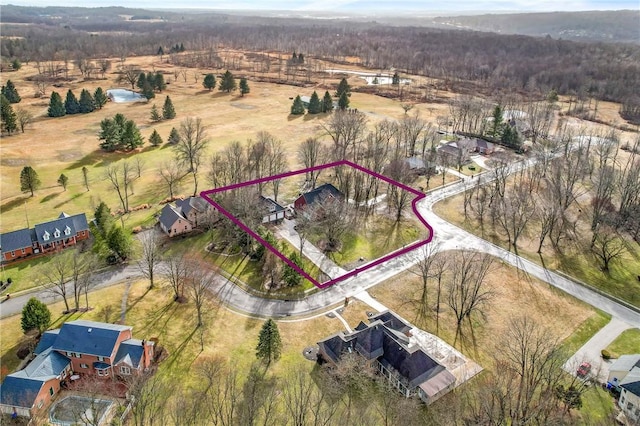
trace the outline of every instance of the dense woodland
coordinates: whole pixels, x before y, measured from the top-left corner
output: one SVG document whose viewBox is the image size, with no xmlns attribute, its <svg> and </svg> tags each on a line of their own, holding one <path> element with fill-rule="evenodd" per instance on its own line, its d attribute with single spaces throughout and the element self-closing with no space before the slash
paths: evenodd
<svg viewBox="0 0 640 426">
<path fill-rule="evenodd" d="M 3 7 L 3 22 L 29 22 L 35 25 L 4 25 L 1 53 L 4 63 L 18 58 L 21 62 L 38 61 L 93 59 L 156 54 L 161 46 L 167 54 L 175 44 L 184 45 L 187 51 L 205 51 L 215 53 L 224 47 L 263 52 L 304 52 L 307 57 L 323 58 L 338 62 L 357 56 L 365 67 L 384 70 L 394 68 L 407 73 L 443 78 L 448 86 L 469 80 L 486 91 L 495 92 L 513 91 L 543 93 L 555 88 L 559 93 L 628 103 L 631 96 L 640 92 L 640 46 L 631 44 L 586 43 L 527 36 L 437 29 L 421 27 L 382 25 L 374 22 L 248 17 L 217 14 L 163 14 L 118 8 L 94 9 L 45 9 L 35 15 L 27 13 L 29 8 Z M 154 21 L 121 18 L 125 12 L 129 15 L 158 19 Z"/>
</svg>

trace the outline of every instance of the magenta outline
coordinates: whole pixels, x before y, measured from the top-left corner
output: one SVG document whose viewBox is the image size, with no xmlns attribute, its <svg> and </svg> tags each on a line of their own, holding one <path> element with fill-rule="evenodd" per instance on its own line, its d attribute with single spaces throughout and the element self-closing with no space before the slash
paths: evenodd
<svg viewBox="0 0 640 426">
<path fill-rule="evenodd" d="M 323 289 L 360 273 L 429 243 L 433 237 L 433 229 L 420 214 L 416 206 L 417 202 L 424 198 L 425 194 L 401 183 L 347 160 L 343 160 L 308 168 L 243 182 L 201 192 L 200 196 L 264 246 L 320 289 Z M 217 203 L 211 199 L 208 195 L 269 181 L 333 167 L 347 165 L 389 183 L 397 186 L 417 196 L 412 201 L 412 209 L 418 218 L 429 231 L 429 237 L 425 240 L 419 241 L 375 260 L 363 267 L 356 268 L 343 275 L 323 283 L 319 282 L 299 267 L 247 226 Z"/>
</svg>

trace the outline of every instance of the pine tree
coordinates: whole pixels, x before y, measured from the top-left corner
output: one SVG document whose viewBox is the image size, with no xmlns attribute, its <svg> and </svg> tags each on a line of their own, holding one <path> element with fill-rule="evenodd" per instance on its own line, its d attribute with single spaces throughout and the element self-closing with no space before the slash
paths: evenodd
<svg viewBox="0 0 640 426">
<path fill-rule="evenodd" d="M 0 93 L 5 96 L 8 101 L 12 104 L 14 103 L 18 103 L 21 101 L 21 97 L 19 95 L 15 86 L 11 80 L 7 80 L 6 85 L 1 87 Z"/>
<path fill-rule="evenodd" d="M 235 79 L 230 71 L 227 70 L 223 76 L 219 85 L 219 90 L 222 91 L 229 93 L 232 91 L 236 90 L 236 84 Z"/>
<path fill-rule="evenodd" d="M 167 96 L 164 103 L 162 113 L 162 117 L 165 119 L 172 119 L 176 117 L 176 112 L 169 96 Z"/>
<path fill-rule="evenodd" d="M 350 85 L 347 82 L 346 78 L 343 78 L 340 82 L 337 89 L 336 93 L 336 97 L 340 98 L 341 97 L 343 93 L 346 93 L 350 97 L 351 91 Z"/>
<path fill-rule="evenodd" d="M 154 90 L 152 86 L 149 82 L 146 82 L 143 87 L 142 90 L 142 95 L 148 100 L 155 98 L 155 94 Z"/>
<path fill-rule="evenodd" d="M 101 109 L 106 104 L 108 99 L 106 95 L 101 87 L 99 87 L 95 90 L 93 98 L 96 108 Z"/>
<path fill-rule="evenodd" d="M 161 116 L 155 103 L 152 106 L 150 116 L 151 114 L 151 120 L 155 122 L 161 121 L 162 120 L 162 116 Z"/>
<path fill-rule="evenodd" d="M 185 50 L 185 48 L 183 44 L 184 43 L 180 43 L 179 51 L 182 52 L 186 51 Z"/>
<path fill-rule="evenodd" d="M 167 141 L 169 144 L 174 145 L 178 144 L 180 141 L 180 137 L 179 133 L 176 128 L 172 128 L 170 132 L 170 134 Z"/>
<path fill-rule="evenodd" d="M 22 329 L 25 334 L 34 329 L 37 329 L 41 335 L 48 327 L 50 323 L 51 317 L 50 311 L 45 303 L 40 301 L 36 297 L 31 297 L 22 309 L 21 324 Z"/>
<path fill-rule="evenodd" d="M 140 89 L 142 91 L 147 83 L 147 77 L 145 73 L 143 72 L 141 72 L 138 77 L 136 84 L 136 87 Z"/>
<path fill-rule="evenodd" d="M 20 176 L 20 183 L 22 192 L 30 192 L 32 197 L 34 195 L 34 191 L 40 187 L 41 182 L 35 170 L 30 166 L 25 166 L 22 170 Z"/>
<path fill-rule="evenodd" d="M 240 92 L 241 96 L 243 96 L 251 91 L 248 84 L 246 78 L 241 78 L 239 85 Z"/>
<path fill-rule="evenodd" d="M 132 236 L 122 228 L 120 226 L 114 225 L 109 232 L 106 239 L 107 246 L 112 253 L 123 261 L 129 257 L 132 251 Z"/>
<path fill-rule="evenodd" d="M 121 136 L 120 145 L 124 148 L 128 150 L 132 150 L 138 147 L 143 145 L 144 140 L 138 128 L 133 120 L 127 120 L 124 126 Z"/>
<path fill-rule="evenodd" d="M 299 285 L 302 281 L 302 275 L 295 269 L 286 263 L 283 270 L 282 280 L 289 286 L 294 286 Z M 300 256 L 297 251 L 294 251 L 289 257 L 290 260 L 301 269 L 303 265 L 302 260 Z"/>
<path fill-rule="evenodd" d="M 163 140 L 155 128 L 149 139 L 150 144 L 155 147 L 163 144 Z"/>
<path fill-rule="evenodd" d="M 305 108 L 303 103 L 299 95 L 297 95 L 292 105 L 291 110 L 291 114 L 294 115 L 303 115 L 305 112 Z"/>
<path fill-rule="evenodd" d="M 67 116 L 68 115 L 76 114 L 80 112 L 80 108 L 79 103 L 74 93 L 69 89 L 67 93 L 66 98 L 64 105 Z"/>
<path fill-rule="evenodd" d="M 83 89 L 80 96 L 79 105 L 79 113 L 88 113 L 93 112 L 96 108 L 94 99 L 88 90 Z"/>
<path fill-rule="evenodd" d="M 66 113 L 65 106 L 60 96 L 57 92 L 53 91 L 50 97 L 50 101 L 48 109 L 48 117 L 61 117 L 67 114 Z"/>
<path fill-rule="evenodd" d="M 298 62 L 299 64 L 303 64 L 304 62 L 304 56 L 301 52 L 298 56 Z"/>
<path fill-rule="evenodd" d="M 350 103 L 349 98 L 347 92 L 343 92 L 340 97 L 338 103 L 338 105 L 341 110 L 344 110 L 348 108 Z"/>
<path fill-rule="evenodd" d="M 215 88 L 216 81 L 215 78 L 214 74 L 210 73 L 209 73 L 207 74 L 206 74 L 203 80 L 203 87 L 209 90 L 210 91 Z"/>
<path fill-rule="evenodd" d="M 13 69 L 13 70 L 17 71 L 17 70 L 21 69 L 22 65 L 19 59 L 17 59 L 17 58 L 13 60 L 11 64 Z"/>
<path fill-rule="evenodd" d="M 153 80 L 153 85 L 152 83 L 153 88 L 159 92 L 162 92 L 165 88 L 166 90 L 166 84 L 164 80 L 163 74 L 159 72 L 157 72 L 154 77 Z"/>
<path fill-rule="evenodd" d="M 57 182 L 59 185 L 63 186 L 64 191 L 66 191 L 69 178 L 64 174 L 61 174 L 58 179 Z"/>
<path fill-rule="evenodd" d="M 316 114 L 322 112 L 322 105 L 320 101 L 319 97 L 316 91 L 315 90 L 310 98 L 308 109 L 309 114 Z"/>
<path fill-rule="evenodd" d="M 400 83 L 400 78 L 398 73 L 396 71 L 392 77 L 392 85 L 399 85 Z"/>
<path fill-rule="evenodd" d="M 328 91 L 326 91 L 324 97 L 323 96 L 322 108 L 322 112 L 331 112 L 333 109 L 333 101 L 332 97 Z"/>
<path fill-rule="evenodd" d="M 491 129 L 489 133 L 493 138 L 500 138 L 504 126 L 503 123 L 503 111 L 501 105 L 496 105 L 492 113 L 492 117 L 493 119 Z"/>
<path fill-rule="evenodd" d="M 292 63 L 296 63 L 298 62 L 298 58 L 296 53 L 294 50 L 292 57 Z"/>
<path fill-rule="evenodd" d="M 272 319 L 268 319 L 264 324 L 259 334 L 259 340 L 256 349 L 256 357 L 265 361 L 268 365 L 273 361 L 279 359 L 281 353 L 282 347 L 281 339 L 277 325 Z"/>
<path fill-rule="evenodd" d="M 18 123 L 17 116 L 10 103 L 4 95 L 0 93 L 0 115 L 1 129 L 6 132 L 10 134 L 18 130 Z"/>
<path fill-rule="evenodd" d="M 164 55 L 164 51 L 162 46 L 160 46 L 157 52 L 157 55 L 162 57 Z"/>
</svg>

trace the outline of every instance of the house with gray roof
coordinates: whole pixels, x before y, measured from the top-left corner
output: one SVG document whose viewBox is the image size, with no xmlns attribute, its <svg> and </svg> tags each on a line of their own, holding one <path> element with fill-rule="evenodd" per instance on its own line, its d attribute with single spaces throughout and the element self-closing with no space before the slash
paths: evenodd
<svg viewBox="0 0 640 426">
<path fill-rule="evenodd" d="M 281 205 L 272 199 L 260 195 L 259 200 L 262 207 L 263 213 L 262 223 L 277 223 L 285 218 L 285 208 Z"/>
<path fill-rule="evenodd" d="M 300 195 L 294 202 L 295 211 L 302 211 L 306 206 L 315 204 L 326 198 L 331 198 L 340 200 L 344 200 L 344 195 L 330 183 L 326 183 L 306 193 Z"/>
<path fill-rule="evenodd" d="M 162 210 L 159 219 L 160 228 L 170 237 L 172 237 L 190 232 L 193 230 L 193 226 L 187 218 L 183 216 L 180 209 L 170 204 L 166 204 Z"/>
<path fill-rule="evenodd" d="M 131 326 L 113 324 L 82 320 L 76 320 L 64 323 L 60 329 L 45 332 L 33 353 L 37 356 L 23 369 L 8 375 L 0 386 L 0 411 L 9 414 L 15 413 L 21 416 L 30 417 L 47 407 L 67 380 L 75 379 L 80 380 L 89 376 L 103 378 L 118 376 L 122 377 L 139 374 L 150 367 L 153 357 L 154 343 L 149 341 L 133 339 Z"/>
<path fill-rule="evenodd" d="M 164 205 L 159 218 L 159 224 L 164 233 L 171 237 L 191 232 L 193 229 L 204 225 L 210 221 L 210 217 L 214 210 L 213 206 L 200 197 L 189 197 L 185 199 L 180 199 L 175 201 L 175 206 L 169 203 Z"/>
<path fill-rule="evenodd" d="M 618 405 L 626 417 L 633 422 L 640 422 L 640 354 L 634 354 L 630 355 L 622 355 L 609 367 L 608 385 L 613 387 L 620 391 L 620 396 L 618 400 Z"/>
<path fill-rule="evenodd" d="M 42 223 L 36 224 L 34 228 L 15 231 L 4 233 L 0 235 L 0 249 L 3 261 L 11 261 L 37 254 L 41 254 L 54 251 L 59 251 L 76 244 L 81 241 L 89 238 L 89 229 L 85 213 L 78 214 L 71 216 L 63 212 L 56 219 Z"/>
<path fill-rule="evenodd" d="M 387 378 L 390 384 L 406 397 L 417 395 L 426 403 L 431 403 L 446 393 L 455 386 L 456 380 L 455 376 L 431 356 L 420 346 L 411 341 L 412 325 L 391 311 L 385 311 L 369 318 L 369 325 L 362 322 L 353 331 L 348 333 L 340 332 L 318 343 L 319 347 L 319 360 L 333 364 L 339 363 L 342 356 L 348 353 L 356 353 L 375 365 L 379 374 Z"/>
</svg>

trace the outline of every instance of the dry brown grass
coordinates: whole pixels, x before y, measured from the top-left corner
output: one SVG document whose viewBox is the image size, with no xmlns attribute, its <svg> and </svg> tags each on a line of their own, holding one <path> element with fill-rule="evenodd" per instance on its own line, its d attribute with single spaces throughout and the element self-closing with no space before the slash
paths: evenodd
<svg viewBox="0 0 640 426">
<path fill-rule="evenodd" d="M 553 336 L 563 339 L 571 335 L 579 325 L 594 314 L 593 310 L 585 304 L 550 287 L 546 284 L 534 278 L 525 276 L 518 269 L 502 264 L 498 259 L 487 279 L 487 287 L 494 295 L 486 312 L 486 321 L 476 315 L 473 319 L 473 333 L 470 332 L 468 324 L 464 326 L 465 339 L 455 345 L 464 353 L 489 370 L 493 368 L 494 351 L 498 350 L 502 342 L 501 337 L 512 318 L 525 315 L 548 328 Z M 439 332 L 436 333 L 435 310 L 426 322 L 418 321 L 417 306 L 412 302 L 418 298 L 421 287 L 420 279 L 415 275 L 407 272 L 371 289 L 370 294 L 390 309 L 394 310 L 409 321 L 453 344 L 455 332 L 455 319 L 446 303 L 446 290 L 443 291 L 440 308 Z M 435 284 L 430 285 L 429 296 L 430 304 L 435 308 L 436 294 Z M 350 318 L 350 323 L 359 319 Z"/>
</svg>

